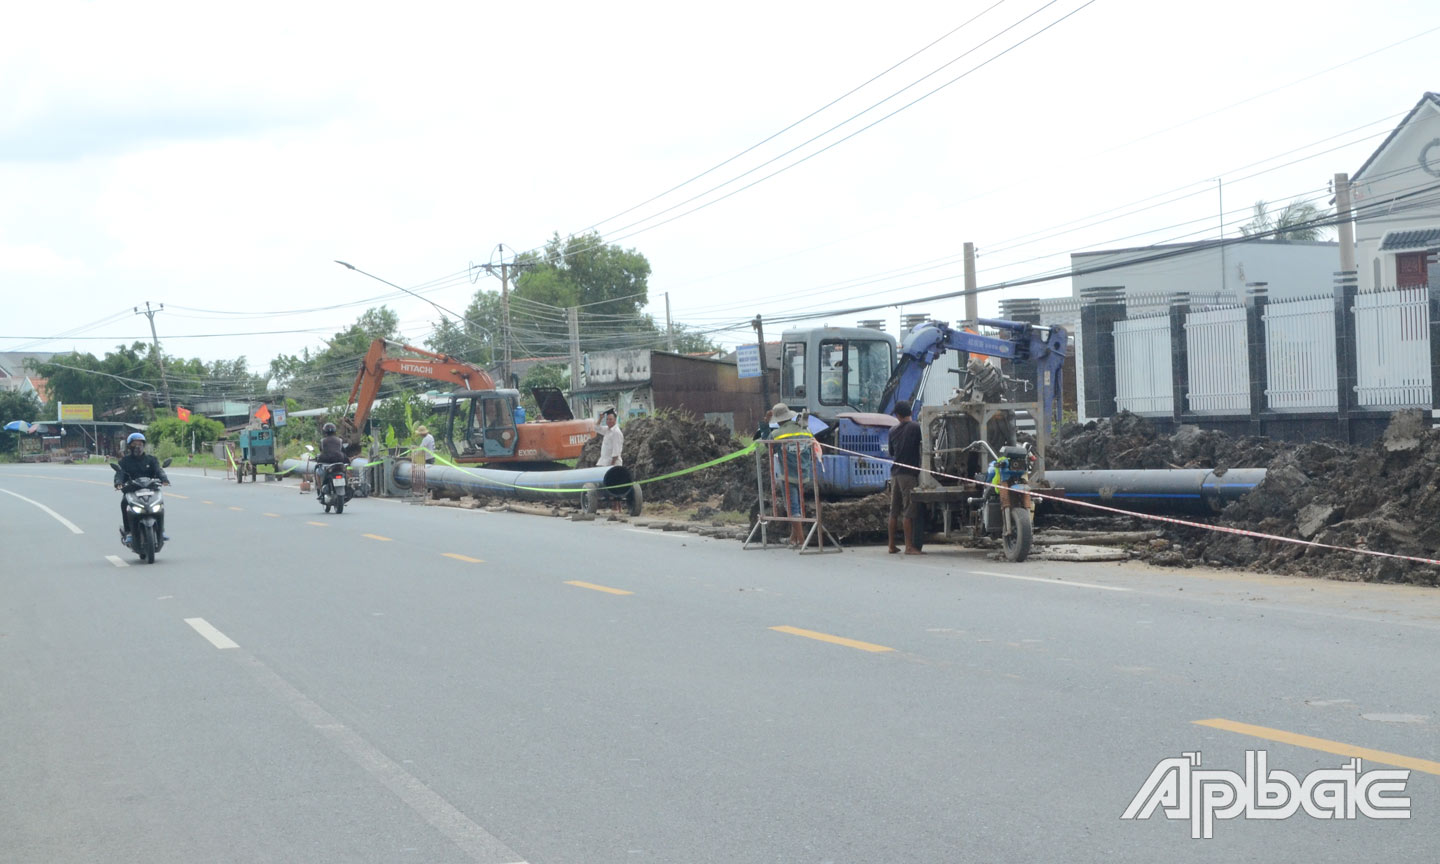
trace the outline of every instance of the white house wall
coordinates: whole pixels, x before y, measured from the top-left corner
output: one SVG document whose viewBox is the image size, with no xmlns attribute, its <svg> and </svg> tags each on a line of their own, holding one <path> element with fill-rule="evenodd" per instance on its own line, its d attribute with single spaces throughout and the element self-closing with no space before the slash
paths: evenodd
<svg viewBox="0 0 1440 864">
<path fill-rule="evenodd" d="M 1395 254 L 1379 251 L 1384 235 L 1390 232 L 1440 227 L 1440 204 L 1434 191 L 1405 198 L 1400 197 L 1440 183 L 1440 178 L 1424 172 L 1419 165 L 1420 152 L 1440 135 L 1440 111 L 1428 100 L 1355 180 L 1352 189 L 1352 204 L 1356 213 L 1356 262 L 1361 290 L 1396 286 Z M 1430 150 L 1431 160 L 1440 158 L 1440 147 Z"/>
<path fill-rule="evenodd" d="M 1259 241 L 1235 244 L 1222 248 L 1204 248 L 1166 258 L 1130 264 L 1124 262 L 1184 249 L 1176 246 L 1072 254 L 1072 268 L 1079 271 L 1119 264 L 1111 268 L 1072 277 L 1072 296 L 1078 298 L 1086 288 L 1123 286 L 1127 296 L 1184 293 L 1199 294 L 1225 293 L 1239 300 L 1244 297 L 1247 284 L 1265 282 L 1270 297 L 1280 299 L 1311 296 L 1331 291 L 1340 260 L 1337 242 L 1297 243 Z M 1222 254 L 1224 270 L 1223 290 L 1221 286 Z"/>
</svg>

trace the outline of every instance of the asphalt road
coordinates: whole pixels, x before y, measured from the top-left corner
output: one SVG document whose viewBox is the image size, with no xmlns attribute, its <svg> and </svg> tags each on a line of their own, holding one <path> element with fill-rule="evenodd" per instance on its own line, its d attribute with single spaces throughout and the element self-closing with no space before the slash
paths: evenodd
<svg viewBox="0 0 1440 864">
<path fill-rule="evenodd" d="M 106 467 L 0 465 L 0 861 L 57 862 L 845 862 L 1434 860 L 1440 805 L 1440 591 L 1118 565 L 993 562 L 980 553 L 941 549 L 914 560 L 867 548 L 819 557 L 614 525 L 356 499 L 343 516 L 328 515 L 294 484 L 239 484 L 176 469 L 167 496 L 171 542 L 146 566 L 117 542 L 118 502 Z M 1361 769 L 1408 768 L 1409 819 L 1218 819 L 1211 839 L 1192 839 L 1188 808 L 1176 820 L 1120 818 L 1160 761 L 1199 751 L 1200 769 L 1243 772 L 1247 749 L 1299 778 L 1344 764 L 1363 747 Z"/>
</svg>

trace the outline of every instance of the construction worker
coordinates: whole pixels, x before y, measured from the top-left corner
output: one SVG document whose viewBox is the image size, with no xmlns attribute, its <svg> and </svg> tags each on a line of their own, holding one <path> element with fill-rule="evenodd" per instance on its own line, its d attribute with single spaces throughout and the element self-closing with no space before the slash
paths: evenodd
<svg viewBox="0 0 1440 864">
<path fill-rule="evenodd" d="M 772 487 L 776 489 L 777 497 L 793 519 L 804 516 L 804 496 L 812 484 L 817 445 L 813 436 L 799 421 L 799 416 L 784 403 L 777 403 L 770 411 L 771 419 L 780 424 L 770 432 L 769 439 L 778 443 L 772 446 Z M 804 543 L 804 524 L 798 521 L 790 523 L 790 543 L 798 547 Z"/>
<path fill-rule="evenodd" d="M 910 401 L 900 400 L 894 407 L 894 416 L 901 422 L 889 431 L 888 448 L 892 461 L 890 483 L 890 505 L 888 525 L 888 550 L 892 555 L 901 552 L 896 544 L 897 522 L 902 523 L 905 546 L 904 551 L 907 555 L 925 554 L 915 544 L 915 512 L 912 496 L 918 483 L 920 456 L 922 441 L 921 429 L 911 418 L 913 409 Z"/>
<path fill-rule="evenodd" d="M 601 452 L 597 462 L 597 467 L 623 466 L 622 454 L 624 441 L 624 435 L 618 424 L 618 417 L 614 408 L 610 408 L 601 415 L 597 423 L 597 431 L 602 437 Z"/>
</svg>

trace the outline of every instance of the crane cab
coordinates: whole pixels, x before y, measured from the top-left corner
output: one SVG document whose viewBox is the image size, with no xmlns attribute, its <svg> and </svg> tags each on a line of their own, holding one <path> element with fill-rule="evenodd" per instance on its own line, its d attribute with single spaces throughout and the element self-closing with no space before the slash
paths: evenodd
<svg viewBox="0 0 1440 864">
<path fill-rule="evenodd" d="M 564 461 L 578 458 L 586 442 L 595 435 L 594 420 L 574 419 L 558 390 L 550 400 L 537 393 L 543 416 L 529 423 L 519 407 L 519 391 L 514 389 L 491 390 L 458 390 L 450 393 L 443 442 L 457 463 L 506 463 L 529 468 L 551 468 Z M 558 407 L 552 403 L 555 398 L 559 400 Z"/>
<path fill-rule="evenodd" d="M 879 410 L 883 393 L 895 365 L 896 340 L 882 331 L 855 327 L 821 327 L 785 331 L 781 338 L 780 400 L 796 410 L 803 408 L 811 415 L 833 423 L 841 413 L 872 413 Z"/>
<path fill-rule="evenodd" d="M 447 415 L 445 440 L 455 460 L 461 462 L 516 459 L 519 442 L 519 427 L 516 421 L 519 392 L 512 389 L 451 392 Z"/>
</svg>

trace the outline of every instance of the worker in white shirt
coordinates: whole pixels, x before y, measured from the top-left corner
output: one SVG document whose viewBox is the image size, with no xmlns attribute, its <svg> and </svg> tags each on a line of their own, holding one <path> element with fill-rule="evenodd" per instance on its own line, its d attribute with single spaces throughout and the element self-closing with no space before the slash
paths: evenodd
<svg viewBox="0 0 1440 864">
<path fill-rule="evenodd" d="M 624 439 L 623 433 L 618 424 L 618 416 L 613 408 L 601 414 L 597 422 L 597 431 L 602 437 L 601 451 L 597 463 L 597 467 L 623 466 L 622 455 Z"/>
</svg>

